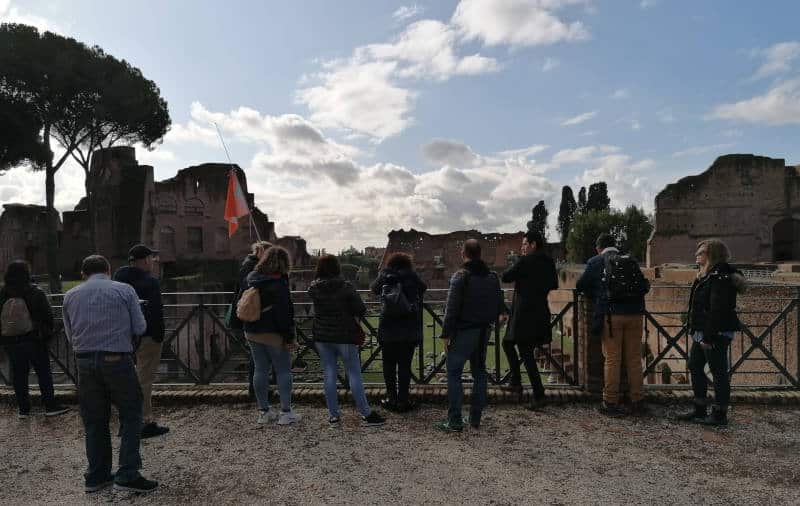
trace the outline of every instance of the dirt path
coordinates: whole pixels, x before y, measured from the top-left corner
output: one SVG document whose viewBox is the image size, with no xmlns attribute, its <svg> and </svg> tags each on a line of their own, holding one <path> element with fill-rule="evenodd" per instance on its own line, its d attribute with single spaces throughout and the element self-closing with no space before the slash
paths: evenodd
<svg viewBox="0 0 800 506">
<path fill-rule="evenodd" d="M 664 416 L 674 411 L 657 407 L 652 418 L 612 420 L 599 416 L 589 406 L 554 406 L 538 414 L 511 407 L 489 408 L 483 428 L 455 435 L 436 432 L 431 424 L 445 413 L 441 406 L 427 406 L 409 416 L 392 416 L 384 428 L 362 428 L 348 405 L 341 430 L 329 430 L 324 408 L 299 405 L 304 418 L 297 426 L 255 429 L 255 410 L 244 405 L 165 409 L 162 420 L 173 429 L 167 437 L 143 443 L 144 475 L 161 481 L 162 487 L 151 496 L 139 497 L 107 490 L 87 497 L 82 490 L 82 474 L 85 464 L 82 427 L 76 411 L 54 420 L 38 416 L 19 422 L 10 406 L 1 406 L 0 415 L 0 504 L 90 503 L 183 504 L 390 504 L 800 504 L 800 409 L 742 408 L 735 410 L 731 427 L 716 432 L 672 421 Z"/>
</svg>

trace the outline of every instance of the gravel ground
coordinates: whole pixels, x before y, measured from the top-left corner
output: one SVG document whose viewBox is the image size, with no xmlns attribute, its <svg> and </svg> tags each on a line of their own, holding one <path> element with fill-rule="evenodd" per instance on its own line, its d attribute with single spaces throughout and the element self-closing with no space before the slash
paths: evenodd
<svg viewBox="0 0 800 506">
<path fill-rule="evenodd" d="M 443 406 L 426 406 L 408 416 L 392 416 L 383 428 L 360 427 L 351 406 L 344 406 L 343 428 L 329 430 L 325 410 L 314 405 L 296 408 L 305 418 L 296 426 L 255 429 L 255 411 L 246 405 L 161 408 L 162 422 L 173 429 L 166 437 L 143 442 L 144 475 L 162 481 L 160 489 L 147 497 L 105 490 L 93 495 L 84 495 L 82 477 L 85 462 L 82 427 L 76 411 L 52 420 L 39 415 L 20 422 L 11 406 L 0 406 L 0 504 L 90 503 L 183 504 L 324 504 L 726 504 L 800 504 L 800 409 L 737 407 L 728 428 L 714 431 L 668 419 L 678 409 L 656 407 L 652 416 L 635 419 L 606 419 L 585 405 L 552 406 L 537 414 L 509 406 L 489 407 L 483 427 L 458 434 L 441 434 L 431 424 L 444 415 Z"/>
</svg>

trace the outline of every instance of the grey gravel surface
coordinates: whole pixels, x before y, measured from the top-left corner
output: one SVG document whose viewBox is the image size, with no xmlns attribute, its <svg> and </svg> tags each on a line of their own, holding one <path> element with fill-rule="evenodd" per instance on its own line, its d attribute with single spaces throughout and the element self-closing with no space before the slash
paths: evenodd
<svg viewBox="0 0 800 506">
<path fill-rule="evenodd" d="M 327 412 L 319 406 L 298 406 L 304 420 L 295 426 L 255 428 L 255 409 L 241 405 L 160 408 L 162 422 L 173 429 L 167 436 L 143 442 L 144 475 L 162 482 L 160 489 L 147 497 L 107 490 L 91 495 L 84 494 L 82 476 L 85 463 L 82 426 L 76 411 L 51 420 L 40 415 L 20 422 L 11 406 L 0 406 L 0 504 L 97 504 L 113 502 L 143 504 L 649 504 L 800 504 L 800 409 L 740 407 L 734 411 L 730 427 L 716 431 L 673 421 L 668 417 L 683 408 L 656 407 L 651 417 L 608 420 L 588 406 L 551 406 L 536 414 L 510 406 L 489 407 L 483 427 L 458 434 L 439 434 L 431 425 L 445 414 L 443 406 L 425 406 L 411 415 L 393 415 L 382 428 L 361 428 L 351 406 L 344 406 L 343 426 L 336 431 L 327 427 Z"/>
</svg>

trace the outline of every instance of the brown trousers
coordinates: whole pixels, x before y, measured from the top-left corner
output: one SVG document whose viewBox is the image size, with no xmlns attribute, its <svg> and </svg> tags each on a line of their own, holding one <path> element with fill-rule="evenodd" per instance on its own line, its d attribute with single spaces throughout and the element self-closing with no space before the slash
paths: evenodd
<svg viewBox="0 0 800 506">
<path fill-rule="evenodd" d="M 152 388 L 161 358 L 162 350 L 162 343 L 154 341 L 151 337 L 146 336 L 141 338 L 140 345 L 136 352 L 136 369 L 143 396 L 143 407 L 142 412 L 144 424 L 155 421 L 152 411 Z"/>
<path fill-rule="evenodd" d="M 608 317 L 604 316 L 605 320 L 602 335 L 602 351 L 605 359 L 603 400 L 609 404 L 618 404 L 620 400 L 620 386 L 621 366 L 625 365 L 630 392 L 630 401 L 639 403 L 642 399 L 643 371 L 641 357 L 643 330 L 643 316 L 639 314 L 628 315 L 622 314 L 610 316 L 610 330 Z"/>
</svg>

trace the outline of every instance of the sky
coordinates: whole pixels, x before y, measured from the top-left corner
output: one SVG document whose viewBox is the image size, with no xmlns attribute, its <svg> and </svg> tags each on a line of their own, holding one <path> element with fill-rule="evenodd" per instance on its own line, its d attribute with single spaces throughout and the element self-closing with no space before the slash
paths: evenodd
<svg viewBox="0 0 800 506">
<path fill-rule="evenodd" d="M 156 179 L 167 179 L 186 166 L 227 160 L 212 124 L 218 124 L 235 162 L 244 169 L 257 204 L 275 222 L 278 235 L 303 235 L 311 249 L 384 246 L 390 229 L 410 228 L 435 233 L 474 228 L 485 232 L 522 231 L 536 202 L 545 200 L 554 226 L 563 185 L 578 188 L 606 180 L 614 208 L 634 204 L 652 212 L 655 196 L 666 184 L 707 169 L 718 155 L 749 152 L 800 164 L 800 1 L 759 2 L 659 0 L 478 0 L 411 2 L 328 0 L 295 2 L 217 1 L 0 0 L 0 22 L 21 22 L 67 35 L 129 61 L 158 84 L 169 105 L 173 126 L 155 150 L 137 149 L 138 162 L 154 166 Z M 0 177 L 0 202 L 43 203 L 43 175 L 20 166 Z M 56 207 L 70 210 L 82 196 L 84 175 L 78 165 L 70 162 L 57 173 Z M 559 239 L 552 226 L 548 238 Z"/>
</svg>

